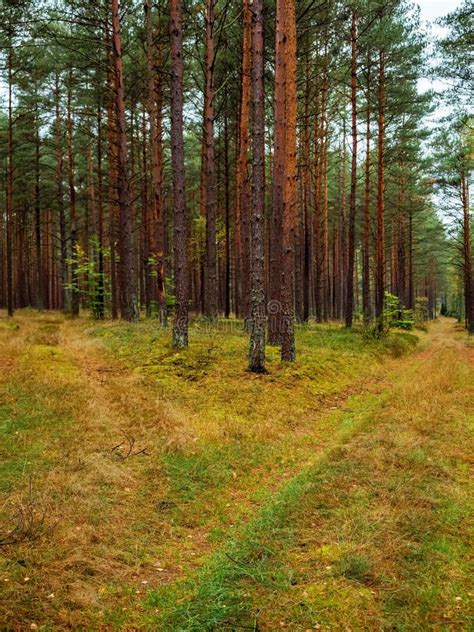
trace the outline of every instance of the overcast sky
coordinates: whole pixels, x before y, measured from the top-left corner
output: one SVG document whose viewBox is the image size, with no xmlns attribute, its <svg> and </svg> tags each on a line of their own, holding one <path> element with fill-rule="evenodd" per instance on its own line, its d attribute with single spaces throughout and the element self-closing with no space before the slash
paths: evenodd
<svg viewBox="0 0 474 632">
<path fill-rule="evenodd" d="M 461 0 L 419 0 L 417 3 L 421 9 L 423 19 L 433 21 L 442 16 L 453 11 L 455 9 L 461 4 Z"/>
<path fill-rule="evenodd" d="M 437 37 L 443 36 L 445 29 L 434 23 L 438 18 L 445 16 L 453 11 L 462 4 L 462 0 L 418 0 L 417 4 L 419 5 L 421 12 L 421 18 L 425 27 L 429 25 L 431 32 Z M 427 71 L 427 77 L 420 79 L 418 83 L 418 87 L 421 92 L 431 89 L 439 91 L 445 87 L 443 82 L 439 80 L 430 78 L 432 74 L 431 70 L 428 66 Z M 445 108 L 441 108 L 433 113 L 432 120 L 435 120 L 446 114 Z"/>
</svg>

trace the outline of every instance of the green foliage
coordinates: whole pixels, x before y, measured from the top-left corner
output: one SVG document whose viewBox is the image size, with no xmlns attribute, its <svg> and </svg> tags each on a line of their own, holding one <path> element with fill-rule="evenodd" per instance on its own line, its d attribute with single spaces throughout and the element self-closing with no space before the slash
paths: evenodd
<svg viewBox="0 0 474 632">
<path fill-rule="evenodd" d="M 414 317 L 413 310 L 406 309 L 401 303 L 398 297 L 388 292 L 385 292 L 385 305 L 382 318 L 381 320 L 374 319 L 364 327 L 363 334 L 365 339 L 379 339 L 387 336 L 391 328 L 401 329 L 407 331 L 412 331 L 414 323 Z"/>
<path fill-rule="evenodd" d="M 405 309 L 398 297 L 388 292 L 385 292 L 385 306 L 383 318 L 387 328 L 396 328 L 406 330 L 412 330 L 414 321 L 413 318 L 413 311 Z"/>
<path fill-rule="evenodd" d="M 414 325 L 416 328 L 426 330 L 426 323 L 429 319 L 428 308 L 428 298 L 424 296 L 416 297 L 414 313 Z"/>
<path fill-rule="evenodd" d="M 100 252 L 100 248 L 96 239 L 92 239 L 90 244 L 93 255 L 87 254 L 80 244 L 76 244 L 72 257 L 68 260 L 68 264 L 76 270 L 77 278 L 76 282 L 72 281 L 66 286 L 67 290 L 77 293 L 84 297 L 91 310 L 92 317 L 95 319 L 100 319 L 104 317 L 104 306 L 110 297 L 110 281 L 109 276 L 99 269 L 98 259 Z M 102 255 L 104 259 L 110 256 L 110 250 L 102 247 Z M 81 284 L 81 278 L 85 280 Z"/>
</svg>

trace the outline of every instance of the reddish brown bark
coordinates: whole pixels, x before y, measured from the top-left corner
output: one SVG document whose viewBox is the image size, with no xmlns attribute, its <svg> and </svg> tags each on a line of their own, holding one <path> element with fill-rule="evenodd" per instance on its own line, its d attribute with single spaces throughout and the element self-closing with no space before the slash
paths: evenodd
<svg viewBox="0 0 474 632">
<path fill-rule="evenodd" d="M 117 188 L 119 215 L 119 250 L 120 258 L 119 267 L 120 299 L 121 317 L 132 322 L 139 319 L 139 312 L 135 270 L 135 261 L 133 245 L 133 222 L 128 174 L 128 149 L 126 131 L 122 52 L 118 0 L 111 0 L 112 18 L 112 36 L 115 88 L 115 107 L 117 131 L 116 137 L 117 143 Z"/>
<path fill-rule="evenodd" d="M 13 73 L 13 57 L 12 46 L 10 46 L 7 63 L 8 67 L 8 121 L 7 144 L 7 151 L 8 165 L 7 169 L 6 214 L 6 265 L 7 287 L 7 308 L 8 316 L 12 317 L 14 312 L 13 281 L 13 194 L 14 172 L 13 120 L 13 97 L 12 93 Z"/>
<path fill-rule="evenodd" d="M 108 193 L 109 227 L 110 265 L 111 301 L 111 318 L 115 320 L 118 316 L 118 291 L 116 258 L 117 247 L 116 224 L 118 212 L 117 203 L 117 142 L 116 138 L 117 134 L 116 117 L 113 98 L 115 91 L 115 84 L 114 73 L 111 63 L 111 54 L 109 37 L 106 42 L 108 57 L 108 79 L 109 95 L 107 111 L 108 163 Z"/>
<path fill-rule="evenodd" d="M 341 191 L 338 235 L 338 255 L 336 267 L 337 269 L 337 288 L 335 288 L 335 307 L 334 318 L 340 319 L 345 317 L 345 306 L 347 282 L 347 246 L 348 242 L 346 209 L 347 203 L 347 146 L 346 123 L 344 118 L 343 123 L 342 148 L 341 175 Z"/>
<path fill-rule="evenodd" d="M 60 297 L 60 306 L 66 313 L 70 311 L 70 306 L 68 302 L 70 294 L 67 289 L 69 275 L 67 251 L 66 221 L 64 203 L 64 187 L 63 183 L 64 177 L 63 136 L 60 108 L 60 78 L 57 73 L 55 80 L 55 153 L 56 167 L 55 172 L 57 192 L 56 191 L 59 232 L 60 275 L 61 282 Z"/>
<path fill-rule="evenodd" d="M 142 170 L 141 187 L 141 272 L 143 287 L 143 297 L 145 305 L 146 317 L 149 318 L 152 316 L 152 291 L 153 279 L 151 273 L 151 265 L 150 258 L 151 254 L 150 245 L 150 224 L 148 204 L 149 204 L 148 181 L 148 142 L 147 114 L 144 109 L 142 117 L 142 147 L 141 166 Z"/>
<path fill-rule="evenodd" d="M 463 210 L 462 231 L 463 229 L 463 265 L 464 287 L 465 311 L 466 324 L 469 334 L 474 334 L 474 289 L 473 284 L 472 261 L 471 253 L 472 249 L 470 223 L 469 190 L 468 178 L 464 170 L 461 173 L 461 199 Z"/>
<path fill-rule="evenodd" d="M 206 0 L 205 21 L 206 25 L 205 46 L 205 80 L 203 126 L 204 162 L 204 174 L 203 184 L 205 188 L 206 226 L 206 246 L 204 288 L 204 313 L 211 322 L 217 321 L 218 310 L 217 246 L 216 235 L 217 194 L 214 135 L 214 68 L 215 62 L 214 39 L 214 28 L 215 24 L 214 11 L 214 0 Z"/>
<path fill-rule="evenodd" d="M 348 241 L 348 262 L 347 267 L 346 290 L 345 321 L 346 327 L 352 327 L 354 304 L 354 267 L 356 232 L 356 198 L 357 176 L 357 62 L 357 33 L 356 10 L 353 6 L 351 18 L 351 121 L 352 143 L 351 169 L 350 184 L 349 218 Z"/>
<path fill-rule="evenodd" d="M 162 153 L 161 106 L 162 97 L 161 74 L 155 70 L 154 55 L 152 8 L 151 0 L 146 0 L 145 9 L 145 18 L 148 92 L 147 99 L 150 130 L 150 148 L 152 168 L 152 209 L 151 234 L 148 245 L 152 255 L 156 261 L 156 278 L 159 319 L 162 326 L 166 326 L 167 320 L 165 277 L 164 208 L 163 201 Z M 161 54 L 158 54 L 158 66 L 161 61 Z M 150 251 L 146 257 L 149 259 Z M 145 267 L 150 267 L 148 262 Z"/>
<path fill-rule="evenodd" d="M 96 147 L 97 165 L 96 169 L 97 173 L 97 211 L 98 209 L 97 228 L 98 270 L 97 293 L 96 302 L 97 300 L 96 314 L 97 318 L 102 319 L 105 315 L 104 259 L 104 199 L 103 176 L 103 168 L 102 163 L 103 159 L 102 136 L 102 105 L 100 100 L 97 107 L 97 145 Z"/>
<path fill-rule="evenodd" d="M 268 335 L 269 343 L 273 345 L 280 344 L 283 317 L 282 312 L 281 282 L 282 262 L 282 239 L 285 185 L 285 163 L 286 153 L 285 149 L 286 135 L 286 55 L 286 3 L 282 0 L 278 0 L 276 5 L 275 66 L 274 115 L 274 140 L 272 198 L 273 205 L 270 228 L 270 279 L 268 312 L 269 316 L 269 330 Z"/>
<path fill-rule="evenodd" d="M 35 176 L 34 199 L 35 235 L 36 267 L 36 295 L 37 309 L 41 312 L 44 308 L 43 264 L 42 249 L 42 225 L 40 199 L 40 142 L 39 127 L 38 112 L 36 110 L 35 148 Z"/>
<path fill-rule="evenodd" d="M 252 141 L 252 172 L 253 202 L 251 216 L 251 306 L 250 329 L 249 370 L 256 373 L 265 373 L 265 277 L 264 246 L 264 210 L 265 176 L 264 117 L 264 50 L 263 27 L 263 0 L 253 0 L 252 11 L 252 93 L 253 118 Z"/>
<path fill-rule="evenodd" d="M 281 335 L 281 360 L 286 361 L 295 361 L 296 355 L 294 333 L 294 310 L 295 290 L 294 286 L 295 264 L 294 251 L 297 198 L 296 177 L 297 179 L 296 150 L 297 94 L 296 77 L 296 20 L 294 0 L 285 1 L 285 31 L 286 35 L 285 58 L 285 151 L 284 198 L 282 230 L 281 301 L 282 320 Z M 277 12 L 280 3 L 285 0 L 277 0 Z"/>
<path fill-rule="evenodd" d="M 67 106 L 67 120 L 66 124 L 67 130 L 68 179 L 69 191 L 70 227 L 71 276 L 71 289 L 70 312 L 73 317 L 79 316 L 79 283 L 77 253 L 77 246 L 78 242 L 77 233 L 76 196 L 74 176 L 73 130 L 72 93 L 72 73 L 70 73 L 68 83 Z"/>
<path fill-rule="evenodd" d="M 242 52 L 241 83 L 236 178 L 235 231 L 235 308 L 236 316 L 243 315 L 244 319 L 248 316 L 250 260 L 249 245 L 250 247 L 249 230 L 250 194 L 247 166 L 249 146 L 250 81 L 251 69 L 250 65 L 251 55 L 251 16 L 249 0 L 243 0 L 243 29 Z"/>
<path fill-rule="evenodd" d="M 322 224 L 321 213 L 322 157 L 322 111 L 321 113 L 322 102 L 317 94 L 315 104 L 315 115 L 314 170 L 315 175 L 314 178 L 314 215 L 313 219 L 314 233 L 314 282 L 315 304 L 315 313 L 317 321 L 321 323 L 322 317 L 321 309 L 322 303 L 321 264 L 322 264 L 321 245 L 321 228 Z"/>
<path fill-rule="evenodd" d="M 322 70 L 323 76 L 319 110 L 316 122 L 316 139 L 315 148 L 316 156 L 315 173 L 315 215 L 314 219 L 315 225 L 315 281 L 316 319 L 320 322 L 327 317 L 329 302 L 328 292 L 329 286 L 328 272 L 329 268 L 328 216 L 327 175 L 328 120 L 327 110 L 329 85 L 327 48 L 325 49 Z"/>
<path fill-rule="evenodd" d="M 170 0 L 171 71 L 172 75 L 171 88 L 171 142 L 174 218 L 174 264 L 175 298 L 176 299 L 172 343 L 175 348 L 183 348 L 188 346 L 188 283 L 187 230 L 185 196 L 184 150 L 183 143 L 183 70 L 182 47 L 182 13 L 181 0 Z"/>
<path fill-rule="evenodd" d="M 324 132 L 322 164 L 322 258 L 321 274 L 322 296 L 322 319 L 327 320 L 329 316 L 329 292 L 330 288 L 329 267 L 329 201 L 328 178 L 328 155 L 329 135 L 327 115 L 327 109 L 324 112 Z"/>
<path fill-rule="evenodd" d="M 385 124 L 385 66 L 384 51 L 380 49 L 379 54 L 378 99 L 378 129 L 377 198 L 377 222 L 376 245 L 376 280 L 375 315 L 379 323 L 379 328 L 383 325 L 382 321 L 384 305 L 385 279 L 384 240 L 385 189 L 384 168 L 384 146 Z"/>
<path fill-rule="evenodd" d="M 408 295 L 407 307 L 410 309 L 414 309 L 415 305 L 415 296 L 413 255 L 414 257 L 413 248 L 413 213 L 410 208 L 408 219 L 408 291 L 407 289 Z"/>
<path fill-rule="evenodd" d="M 311 92 L 309 51 L 305 60 L 305 94 L 304 113 L 303 136 L 302 149 L 301 182 L 303 215 L 303 272 L 302 276 L 303 290 L 303 300 L 302 319 L 306 322 L 309 318 L 311 306 L 311 299 L 313 291 L 313 244 L 310 217 L 310 200 L 311 190 L 310 167 L 310 127 L 309 123 L 310 111 L 310 100 Z"/>
<path fill-rule="evenodd" d="M 230 180 L 229 157 L 229 127 L 227 110 L 227 106 L 224 118 L 224 187 L 225 236 L 225 241 L 224 264 L 225 268 L 224 293 L 224 311 L 226 319 L 230 317 L 231 305 L 231 256 L 230 239 L 231 235 L 230 220 Z"/>
<path fill-rule="evenodd" d="M 369 51 L 367 62 L 367 86 L 366 109 L 366 148 L 365 171 L 364 210 L 362 266 L 362 294 L 364 322 L 367 324 L 370 320 L 372 313 L 370 295 L 370 206 L 371 202 L 370 195 L 371 178 L 370 180 L 371 140 L 371 109 L 370 105 L 371 83 L 371 66 L 370 53 Z"/>
</svg>

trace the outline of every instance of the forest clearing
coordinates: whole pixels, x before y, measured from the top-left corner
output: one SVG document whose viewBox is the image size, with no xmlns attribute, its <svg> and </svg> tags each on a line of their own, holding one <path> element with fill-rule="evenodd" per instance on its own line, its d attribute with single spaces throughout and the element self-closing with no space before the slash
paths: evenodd
<svg viewBox="0 0 474 632">
<path fill-rule="evenodd" d="M 199 630 L 222 629 L 297 630 L 320 629 L 469 629 L 473 617 L 471 560 L 473 490 L 474 348 L 452 318 L 432 323 L 427 333 L 394 333 L 386 341 L 367 343 L 360 334 L 329 325 L 315 325 L 296 333 L 302 359 L 295 365 L 282 364 L 275 349 L 268 376 L 254 376 L 245 370 L 243 331 L 210 332 L 197 322 L 191 326 L 192 352 L 175 352 L 151 323 L 92 323 L 89 319 L 65 320 L 62 316 L 24 311 L 12 321 L 1 320 L 1 508 L 3 520 L 22 509 L 25 540 L 2 550 L 0 573 L 2 583 L 1 618 L 7 629 L 100 629 Z"/>
<path fill-rule="evenodd" d="M 408 632 L 474 630 L 474 481 L 474 255 L 472 191 L 474 168 L 474 11 L 469 0 L 0 0 L 0 632 L 138 632 L 278 632 Z"/>
</svg>

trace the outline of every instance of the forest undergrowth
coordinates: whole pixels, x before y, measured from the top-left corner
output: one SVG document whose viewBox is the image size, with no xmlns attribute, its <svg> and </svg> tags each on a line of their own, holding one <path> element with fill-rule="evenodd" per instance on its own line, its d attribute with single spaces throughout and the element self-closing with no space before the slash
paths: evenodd
<svg viewBox="0 0 474 632">
<path fill-rule="evenodd" d="M 474 352 L 451 319 L 439 319 L 427 333 L 393 333 L 385 340 L 367 340 L 359 330 L 349 331 L 338 325 L 310 325 L 298 331 L 299 362 L 282 365 L 276 348 L 268 347 L 267 375 L 257 376 L 245 371 L 246 334 L 232 321 L 223 321 L 212 331 L 199 319 L 190 328 L 190 349 L 178 352 L 170 348 L 167 334 L 150 321 L 133 325 L 64 319 L 61 315 L 23 310 L 12 319 L 0 321 L 1 368 L 0 401 L 0 580 L 2 584 L 0 619 L 6 629 L 176 630 L 253 629 L 468 629 L 470 596 L 467 553 L 472 530 L 471 493 Z"/>
</svg>

